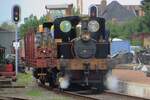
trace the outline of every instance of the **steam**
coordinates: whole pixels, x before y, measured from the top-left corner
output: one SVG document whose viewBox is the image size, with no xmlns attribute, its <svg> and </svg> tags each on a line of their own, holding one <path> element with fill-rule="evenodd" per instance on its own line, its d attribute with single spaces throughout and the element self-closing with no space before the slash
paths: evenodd
<svg viewBox="0 0 150 100">
<path fill-rule="evenodd" d="M 109 73 L 107 75 L 105 84 L 108 89 L 113 91 L 117 92 L 119 88 L 119 81 L 116 76 L 114 76 Z"/>
<path fill-rule="evenodd" d="M 64 77 L 60 77 L 59 79 L 60 87 L 63 89 L 67 89 L 69 86 L 69 77 L 65 76 Z"/>
</svg>

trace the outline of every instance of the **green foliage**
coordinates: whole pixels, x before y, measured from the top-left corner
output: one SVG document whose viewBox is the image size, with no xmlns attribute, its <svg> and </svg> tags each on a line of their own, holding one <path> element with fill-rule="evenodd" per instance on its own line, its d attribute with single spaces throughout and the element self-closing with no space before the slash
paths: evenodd
<svg viewBox="0 0 150 100">
<path fill-rule="evenodd" d="M 0 26 L 1 28 L 9 31 L 15 31 L 15 25 L 12 23 L 7 22 L 3 22 Z"/>
<path fill-rule="evenodd" d="M 135 34 L 144 33 L 150 33 L 150 0 L 144 0 L 140 3 L 142 3 L 142 6 L 141 6 L 145 13 L 145 16 L 141 17 L 137 17 L 132 20 L 129 21 L 124 23 L 117 23 L 107 22 L 106 26 L 107 26 L 109 30 L 110 28 L 110 34 L 111 38 L 112 38 L 116 37 L 124 39 L 130 39 L 128 38 L 132 35 L 130 34 L 137 33 Z M 137 43 L 132 43 L 135 44 Z"/>
<path fill-rule="evenodd" d="M 149 32 L 149 30 L 143 22 L 144 18 L 142 17 L 137 17 L 132 20 L 122 23 L 107 22 L 106 25 L 109 30 L 110 30 L 110 34 L 111 38 L 115 38 L 115 37 L 123 39 L 129 39 L 131 35 L 131 34 L 135 33 L 138 34 L 144 32 Z"/>
<path fill-rule="evenodd" d="M 132 40 L 131 43 L 133 46 L 142 46 L 142 42 L 138 40 Z"/>
<path fill-rule="evenodd" d="M 20 36 L 21 38 L 24 37 L 24 36 L 27 32 L 29 29 L 34 29 L 32 28 L 37 29 L 39 25 L 47 21 L 46 16 L 39 17 L 41 18 L 39 19 L 36 18 L 38 17 L 31 15 L 27 18 L 26 19 L 23 25 L 22 23 L 20 26 Z"/>
<path fill-rule="evenodd" d="M 31 90 L 27 92 L 27 96 L 37 96 L 35 97 L 39 96 L 43 96 L 42 95 L 41 91 L 37 89 L 32 89 L 34 90 Z"/>
<path fill-rule="evenodd" d="M 75 16 L 79 16 L 80 14 L 80 13 L 79 9 L 78 9 L 74 7 L 73 7 L 72 11 L 72 15 Z"/>
<path fill-rule="evenodd" d="M 30 73 L 25 74 L 23 73 L 18 73 L 17 78 L 17 83 L 15 84 L 22 85 L 26 85 L 31 84 L 32 80 L 32 74 Z"/>
<path fill-rule="evenodd" d="M 145 13 L 144 19 L 143 20 L 143 24 L 144 22 L 146 29 L 147 27 L 147 31 L 150 31 L 150 0 L 144 0 L 140 3 L 142 3 L 142 7 Z"/>
<path fill-rule="evenodd" d="M 45 17 L 47 16 L 42 16 L 41 18 L 40 16 L 39 23 L 39 24 L 43 24 L 43 23 L 48 21 L 49 20 Z"/>
</svg>

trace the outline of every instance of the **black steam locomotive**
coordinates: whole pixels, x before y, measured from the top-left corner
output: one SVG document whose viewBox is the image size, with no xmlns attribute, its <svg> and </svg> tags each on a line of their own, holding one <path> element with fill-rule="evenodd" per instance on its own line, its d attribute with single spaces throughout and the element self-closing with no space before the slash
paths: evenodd
<svg viewBox="0 0 150 100">
<path fill-rule="evenodd" d="M 107 72 L 108 69 L 107 64 L 107 57 L 109 53 L 110 48 L 110 44 L 108 40 L 109 36 L 107 32 L 105 30 L 105 19 L 97 17 L 79 18 L 81 17 L 75 16 L 71 16 L 69 17 L 57 18 L 54 22 L 54 34 L 55 42 L 57 46 L 57 54 L 58 64 L 57 69 L 59 70 L 58 77 L 60 85 L 64 83 L 65 83 L 65 81 L 69 82 L 69 84 L 78 84 L 84 86 L 96 87 L 96 89 L 101 93 L 104 89 L 104 84 L 105 76 Z"/>
</svg>

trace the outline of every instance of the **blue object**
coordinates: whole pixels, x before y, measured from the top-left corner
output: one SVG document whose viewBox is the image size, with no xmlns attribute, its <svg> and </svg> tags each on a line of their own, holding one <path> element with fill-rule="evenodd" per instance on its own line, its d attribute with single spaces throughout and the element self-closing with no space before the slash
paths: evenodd
<svg viewBox="0 0 150 100">
<path fill-rule="evenodd" d="M 121 40 L 123 41 L 112 41 L 111 46 L 111 56 L 121 53 L 123 54 L 124 53 L 129 53 L 130 51 L 130 42 L 126 40 Z"/>
</svg>

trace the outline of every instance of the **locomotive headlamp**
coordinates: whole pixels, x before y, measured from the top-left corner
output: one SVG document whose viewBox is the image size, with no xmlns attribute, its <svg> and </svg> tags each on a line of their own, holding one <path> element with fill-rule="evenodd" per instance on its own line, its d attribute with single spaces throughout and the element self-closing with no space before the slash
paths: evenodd
<svg viewBox="0 0 150 100">
<path fill-rule="evenodd" d="M 91 32 L 97 32 L 98 31 L 100 27 L 99 23 L 95 20 L 91 20 L 88 24 L 88 30 Z"/>
<path fill-rule="evenodd" d="M 60 29 L 61 31 L 66 33 L 70 31 L 72 27 L 71 23 L 69 22 L 71 21 L 69 21 L 65 20 L 67 21 L 62 21 L 60 24 Z"/>
</svg>

